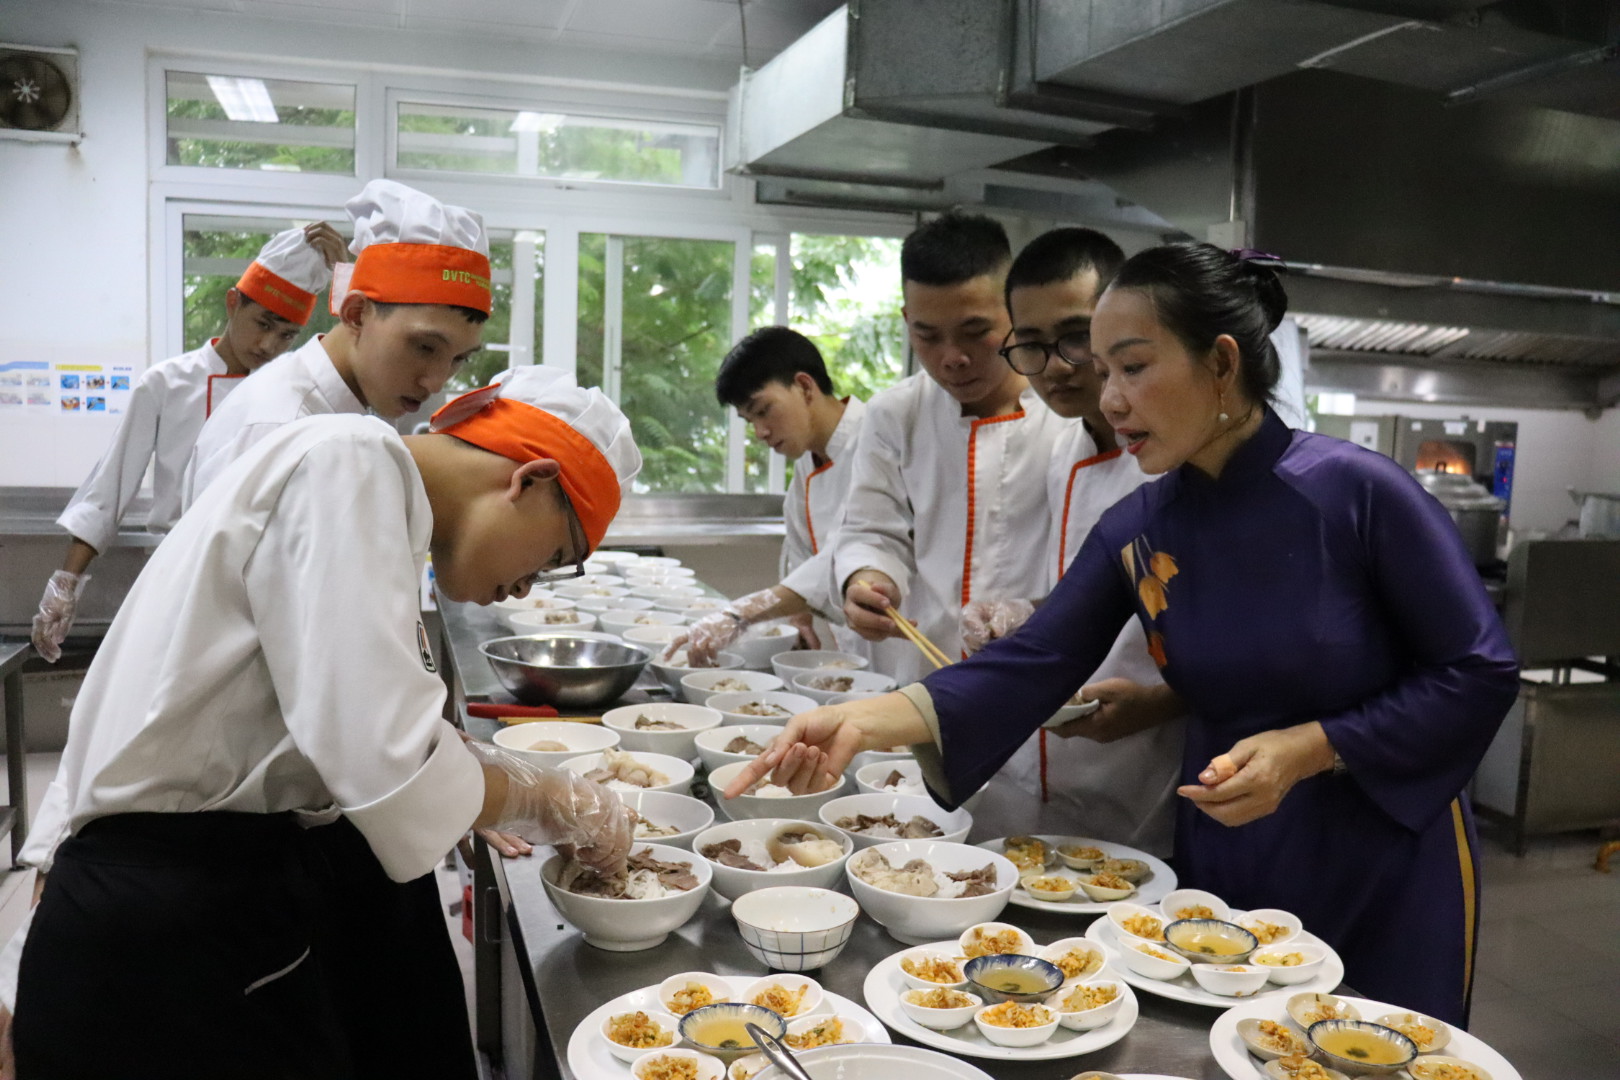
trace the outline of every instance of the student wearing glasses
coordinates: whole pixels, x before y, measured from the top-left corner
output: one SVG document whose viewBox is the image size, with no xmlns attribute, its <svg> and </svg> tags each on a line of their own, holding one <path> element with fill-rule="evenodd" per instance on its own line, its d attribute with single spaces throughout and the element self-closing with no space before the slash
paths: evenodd
<svg viewBox="0 0 1620 1080">
<path fill-rule="evenodd" d="M 419 621 L 418 580 L 430 552 L 442 596 L 482 604 L 525 594 L 538 575 L 581 563 L 603 536 L 641 462 L 624 415 L 597 390 L 583 390 L 545 370 L 524 367 L 443 407 L 426 435 L 404 436 L 366 416 L 316 416 L 280 426 L 220 473 L 180 521 L 137 580 L 85 679 L 57 780 L 66 809 L 50 835 L 30 835 L 52 866 L 21 943 L 13 1036 L 18 1076 L 243 1079 L 477 1076 L 460 974 L 430 871 L 471 825 L 498 827 L 537 843 L 570 844 L 582 861 L 606 874 L 622 867 L 631 842 L 630 817 L 613 792 L 560 769 L 540 769 L 485 743 L 468 742 L 441 717 L 446 695 Z"/>
</svg>

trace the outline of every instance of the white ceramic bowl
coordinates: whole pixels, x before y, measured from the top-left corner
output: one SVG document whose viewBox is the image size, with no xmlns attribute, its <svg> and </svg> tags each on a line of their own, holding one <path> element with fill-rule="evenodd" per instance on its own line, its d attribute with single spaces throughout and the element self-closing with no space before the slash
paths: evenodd
<svg viewBox="0 0 1620 1080">
<path fill-rule="evenodd" d="M 733 799 L 727 799 L 721 794 L 742 769 L 745 763 L 740 762 L 723 766 L 710 773 L 710 785 L 716 796 L 717 804 L 722 814 L 733 820 L 767 817 L 782 817 L 814 822 L 821 806 L 844 793 L 848 782 L 841 777 L 839 783 L 826 791 L 812 794 L 775 796 L 751 794 L 740 795 Z"/>
<path fill-rule="evenodd" d="M 579 611 L 586 611 L 599 615 L 607 611 L 619 609 L 627 602 L 638 599 L 630 597 L 603 597 L 597 596 L 578 599 L 574 601 Z M 647 602 L 650 610 L 652 602 Z"/>
<path fill-rule="evenodd" d="M 553 855 L 541 866 L 541 877 L 548 897 L 561 915 L 584 933 L 587 943 L 604 950 L 625 952 L 649 949 L 661 943 L 671 931 L 684 924 L 697 912 L 709 890 L 712 879 L 708 863 L 691 852 L 665 845 L 638 842 L 631 848 L 636 853 L 650 848 L 653 857 L 663 861 L 689 863 L 699 883 L 692 889 L 653 899 L 607 899 L 583 896 L 562 890 L 555 883 L 564 861 L 561 855 Z"/>
<path fill-rule="evenodd" d="M 1060 1025 L 1067 1029 L 1079 1031 L 1092 1030 L 1110 1023 L 1122 1008 L 1128 992 L 1122 983 L 1109 978 L 1096 978 L 1082 982 L 1065 986 L 1047 1002 L 1048 1006 L 1058 1012 Z M 1115 997 L 1110 1001 L 1086 1010 L 1074 1011 L 1063 1008 L 1064 999 L 1082 986 L 1089 988 L 1108 986 L 1115 989 Z"/>
<path fill-rule="evenodd" d="M 733 901 L 731 912 L 746 947 L 754 957 L 774 971 L 812 971 L 833 961 L 847 943 L 860 911 L 854 899 L 829 889 L 799 886 L 773 886 L 749 892 Z"/>
<path fill-rule="evenodd" d="M 671 703 L 651 703 L 643 705 L 626 706 L 608 710 L 602 717 L 603 726 L 620 734 L 620 747 L 628 751 L 662 754 L 687 761 L 695 756 L 694 738 L 700 733 L 720 726 L 721 718 L 717 711 L 698 705 Z M 655 722 L 667 722 L 681 725 L 681 730 L 648 730 L 635 728 L 637 721 L 643 717 Z"/>
<path fill-rule="evenodd" d="M 1295 1074 L 1292 1070 L 1284 1069 L 1279 1060 L 1274 1059 L 1265 1063 L 1261 1071 L 1270 1080 L 1292 1080 Z M 1334 1069 L 1323 1066 L 1323 1073 L 1325 1080 L 1349 1080 L 1346 1074 Z"/>
<path fill-rule="evenodd" d="M 922 779 L 920 767 L 913 757 L 891 761 L 873 761 L 859 767 L 855 773 L 856 788 L 861 792 L 888 795 L 912 795 L 926 798 L 926 788 Z M 902 780 L 894 789 L 880 786 L 895 771 L 901 772 Z"/>
<path fill-rule="evenodd" d="M 1273 1061 L 1285 1056 L 1293 1056 L 1293 1054 L 1275 1049 L 1265 1041 L 1261 1031 L 1262 1019 L 1252 1017 L 1237 1021 L 1236 1029 L 1238 1036 L 1250 1053 L 1264 1062 Z M 1283 1020 L 1277 1024 L 1293 1037 L 1298 1055 L 1309 1054 L 1309 1045 L 1301 1032 Z"/>
<path fill-rule="evenodd" d="M 647 625 L 672 626 L 684 626 L 684 621 L 679 615 L 653 610 L 615 609 L 602 612 L 598 617 L 598 623 L 605 631 L 622 634 L 633 627 Z"/>
<path fill-rule="evenodd" d="M 673 834 L 639 838 L 635 842 L 648 842 L 690 850 L 693 839 L 714 823 L 714 811 L 706 802 L 684 794 L 662 791 L 618 792 L 622 803 L 646 819 L 656 824 L 675 828 L 679 831 Z"/>
<path fill-rule="evenodd" d="M 1420 1055 L 1432 1055 L 1444 1050 L 1450 1044 L 1452 1036 L 1451 1028 L 1437 1019 L 1408 1011 L 1401 1011 L 1386 1014 L 1375 1019 L 1375 1023 L 1400 1030 L 1417 1045 Z M 1431 1038 L 1422 1043 L 1402 1028 L 1410 1025 L 1419 1025 L 1429 1028 L 1433 1034 Z"/>
<path fill-rule="evenodd" d="M 744 737 L 765 748 L 784 728 L 780 725 L 755 724 L 747 725 L 723 726 L 698 734 L 695 740 L 697 753 L 706 768 L 711 772 L 725 765 L 751 760 L 758 755 L 751 753 L 728 752 L 725 747 L 738 737 Z"/>
<path fill-rule="evenodd" d="M 730 652 L 721 651 L 717 656 L 715 664 L 711 667 L 703 668 L 689 666 L 684 663 L 668 663 L 659 658 L 662 653 L 656 653 L 648 666 L 668 690 L 679 699 L 684 700 L 684 689 L 681 685 L 681 681 L 685 676 L 699 671 L 734 670 L 741 668 L 741 659 Z M 684 661 L 684 649 L 677 652 L 675 656 Z"/>
<path fill-rule="evenodd" d="M 883 763 L 893 765 L 903 762 L 915 762 L 915 753 L 908 747 L 900 749 L 862 751 L 854 755 L 846 772 L 853 775 L 869 765 Z M 841 703 L 835 698 L 827 704 L 834 705 Z M 838 695 L 840 699 L 852 695 Z M 881 696 L 875 693 L 868 696 Z"/>
<path fill-rule="evenodd" d="M 957 943 L 961 954 L 969 959 L 976 959 L 978 955 L 1000 955 L 1000 953 L 978 953 L 977 950 L 970 951 L 970 946 L 981 943 L 985 938 L 1010 933 L 1017 936 L 1018 944 L 1011 952 L 1016 955 L 1036 955 L 1038 948 L 1033 939 L 1026 931 L 1009 923 L 987 920 L 966 928 L 959 933 Z"/>
<path fill-rule="evenodd" d="M 928 946 L 923 946 L 904 950 L 900 955 L 900 977 L 908 988 L 930 989 L 937 987 L 962 990 L 968 989 L 969 983 L 965 976 L 959 980 L 948 982 L 932 982 L 907 972 L 902 964 L 909 958 L 927 959 L 937 958 L 954 962 L 959 970 L 965 965 L 966 959 L 959 955 L 959 950 L 953 948 L 945 949 Z"/>
<path fill-rule="evenodd" d="M 728 866 L 704 858 L 712 872 L 715 892 L 729 900 L 734 900 L 752 891 L 780 886 L 800 886 L 827 889 L 834 888 L 843 874 L 845 864 L 854 847 L 834 829 L 805 819 L 757 818 L 720 823 L 705 830 L 693 839 L 693 850 L 701 857 L 705 847 L 735 838 L 750 846 L 766 844 L 771 837 L 784 828 L 806 828 L 833 839 L 843 840 L 843 855 L 829 863 L 814 867 L 789 866 L 774 870 L 757 871 Z"/>
<path fill-rule="evenodd" d="M 631 590 L 631 594 L 654 600 L 655 604 L 662 600 L 673 600 L 679 598 L 690 598 L 695 599 L 706 595 L 705 590 L 700 586 L 689 584 L 639 585 Z"/>
<path fill-rule="evenodd" d="M 1060 875 L 1029 874 L 1021 878 L 1020 886 L 1031 899 L 1048 903 L 1057 903 L 1069 900 L 1080 890 L 1078 884 L 1071 879 Z"/>
<path fill-rule="evenodd" d="M 1317 977 L 1325 963 L 1326 949 L 1300 941 L 1277 945 L 1262 946 L 1252 953 L 1247 963 L 1264 968 L 1268 973 L 1270 981 L 1278 985 L 1293 985 L 1309 981 Z M 1298 953 L 1302 958 L 1301 964 L 1289 966 L 1274 965 L 1263 963 L 1264 958 Z"/>
<path fill-rule="evenodd" d="M 685 634 L 688 629 L 683 625 L 661 625 L 659 626 L 635 626 L 624 630 L 620 636 L 624 642 L 645 647 L 651 652 L 654 659 L 658 658 L 669 643 Z"/>
<path fill-rule="evenodd" d="M 771 623 L 751 630 L 730 644 L 729 649 L 743 657 L 747 667 L 763 669 L 769 666 L 771 658 L 781 652 L 791 650 L 797 641 L 798 627 L 785 623 Z"/>
<path fill-rule="evenodd" d="M 1063 970 L 1063 965 L 1058 962 L 1072 954 L 1078 954 L 1085 967 L 1077 974 L 1072 975 L 1065 971 L 1065 987 L 1100 978 L 1102 972 L 1107 965 L 1107 952 L 1095 942 L 1083 937 L 1071 937 L 1060 939 L 1038 949 L 1037 956 L 1054 964 Z"/>
<path fill-rule="evenodd" d="M 892 867 L 899 868 L 915 857 L 925 859 L 939 872 L 975 871 L 989 864 L 995 866 L 997 890 L 984 896 L 948 898 L 910 896 L 880 889 L 860 879 L 845 865 L 851 891 L 863 910 L 898 940 L 912 945 L 951 939 L 972 925 L 994 919 L 1005 908 L 1017 880 L 1017 870 L 1004 856 L 967 845 L 915 840 L 886 843 L 867 850 L 881 852 Z"/>
<path fill-rule="evenodd" d="M 899 1000 L 902 1011 L 910 1018 L 922 1026 L 935 1030 L 944 1031 L 961 1027 L 971 1022 L 975 1013 L 984 1006 L 983 1000 L 967 991 L 955 991 L 972 1000 L 970 1005 L 946 1008 L 928 1008 L 914 1002 L 910 998 L 927 994 L 934 988 L 910 988 L 901 992 Z"/>
<path fill-rule="evenodd" d="M 1303 929 L 1302 919 L 1292 913 L 1281 909 L 1256 909 L 1234 915 L 1232 921 L 1254 933 L 1261 946 L 1278 945 L 1288 942 L 1299 936 Z M 1262 925 L 1281 928 L 1282 932 L 1269 941 L 1256 929 Z"/>
<path fill-rule="evenodd" d="M 774 691 L 747 693 L 742 692 L 710 695 L 707 705 L 721 712 L 725 726 L 731 725 L 768 723 L 785 725 L 792 716 L 815 709 L 816 703 L 808 698 L 778 690 Z M 773 704 L 787 710 L 786 715 L 763 716 L 737 711 L 739 707 L 751 703 Z"/>
<path fill-rule="evenodd" d="M 984 1021 L 984 1015 L 988 1010 L 998 1006 L 986 1006 L 974 1012 L 973 1020 L 983 1036 L 995 1045 L 1012 1048 L 1026 1048 L 1040 1045 L 1048 1040 L 1058 1028 L 1058 1012 L 1043 1005 L 1031 1005 L 1027 1008 L 1040 1010 L 1050 1018 L 1048 1022 L 1038 1027 L 1015 1028 L 998 1026 Z"/>
<path fill-rule="evenodd" d="M 600 586 L 623 586 L 626 582 L 625 578 L 605 571 L 588 571 L 585 575 L 574 580 L 573 584 Z"/>
<path fill-rule="evenodd" d="M 546 610 L 573 610 L 576 606 L 578 601 L 552 596 L 548 591 L 532 591 L 529 595 L 522 599 L 511 598 L 491 605 L 491 609 L 502 622 L 510 626 L 510 617 Z"/>
<path fill-rule="evenodd" d="M 1357 1020 L 1361 1018 L 1358 1007 L 1333 994 L 1314 992 L 1300 992 L 1289 996 L 1285 1003 L 1285 1009 L 1289 1018 L 1301 1032 L 1306 1032 L 1315 1020 L 1308 1018 L 1313 1014 L 1331 1008 L 1336 1014 L 1335 1018 Z"/>
<path fill-rule="evenodd" d="M 1195 981 L 1205 990 L 1214 994 L 1231 997 L 1248 997 L 1258 992 L 1267 983 L 1268 969 L 1252 965 L 1198 964 L 1190 968 Z"/>
<path fill-rule="evenodd" d="M 639 562 L 642 556 L 634 552 L 611 549 L 599 549 L 591 555 L 587 565 L 591 562 L 598 562 L 612 566 L 623 567 Z"/>
<path fill-rule="evenodd" d="M 668 602 L 677 602 L 683 605 L 678 611 L 690 622 L 695 622 L 725 608 L 728 602 L 723 599 L 708 597 L 686 598 L 677 597 Z"/>
<path fill-rule="evenodd" d="M 1188 918 L 1201 917 L 1211 918 L 1221 921 L 1230 921 L 1231 909 L 1227 903 L 1213 893 L 1196 889 L 1181 888 L 1172 891 L 1165 896 L 1160 904 L 1166 924 Z M 1198 906 L 1207 907 L 1213 914 L 1206 916 L 1197 916 L 1183 913 Z"/>
<path fill-rule="evenodd" d="M 589 600 L 601 598 L 619 598 L 629 595 L 629 590 L 619 586 L 571 584 L 557 586 L 553 591 L 557 596 L 577 600 Z"/>
<path fill-rule="evenodd" d="M 1117 888 L 1097 882 L 1091 872 L 1078 877 L 1079 888 L 1092 902 L 1109 903 L 1120 901 L 1136 893 L 1136 885 L 1128 883 L 1127 888 Z"/>
<path fill-rule="evenodd" d="M 638 562 L 638 566 L 651 567 L 674 567 L 679 568 L 685 566 L 680 558 L 668 556 L 641 556 Z"/>
<path fill-rule="evenodd" d="M 768 975 L 756 980 L 745 988 L 740 997 L 741 1002 L 768 1008 L 773 1007 L 755 998 L 777 986 L 789 994 L 802 993 L 797 1006 L 787 1011 L 772 1008 L 785 1019 L 789 1020 L 813 1014 L 823 1002 L 823 989 L 816 980 L 795 972 Z"/>
<path fill-rule="evenodd" d="M 616 1015 L 623 1014 L 614 1014 L 604 1019 L 600 1029 L 603 1040 L 612 1055 L 622 1061 L 629 1063 L 650 1052 L 647 1048 L 629 1047 L 616 1042 L 610 1038 L 608 1032 Z M 670 1036 L 670 1043 L 653 1049 L 670 1049 L 676 1047 L 680 1040 L 678 1021 L 672 1014 L 658 1010 L 645 1009 L 640 1011 L 645 1013 L 651 1021 L 655 1022 L 661 1030 Z M 626 1009 L 626 1013 L 638 1011 Z"/>
<path fill-rule="evenodd" d="M 619 734 L 598 725 L 566 721 L 549 721 L 539 720 L 504 726 L 493 734 L 492 742 L 526 760 L 545 767 L 560 767 L 568 760 L 586 753 L 596 753 L 619 745 Z M 558 751 L 534 750 L 529 748 L 541 740 L 563 743 L 569 749 Z"/>
<path fill-rule="evenodd" d="M 690 761 L 662 754 L 646 752 L 632 752 L 632 756 L 639 762 L 664 775 L 667 779 L 666 783 L 643 789 L 629 787 L 618 781 L 610 781 L 607 786 L 616 791 L 635 790 L 671 791 L 682 794 L 688 794 L 695 770 Z M 583 776 L 602 765 L 602 755 L 598 752 L 570 758 L 563 762 L 563 767 Z"/>
<path fill-rule="evenodd" d="M 590 631 L 596 628 L 596 616 L 590 612 L 573 609 L 551 609 L 547 608 L 524 612 L 514 612 L 505 616 L 504 620 L 514 633 L 520 635 L 530 634 L 540 630 L 577 630 Z"/>
<path fill-rule="evenodd" d="M 1460 1058 L 1441 1055 L 1420 1055 L 1407 1067 L 1414 1080 L 1430 1080 L 1434 1073 L 1430 1071 L 1444 1065 L 1469 1069 L 1483 1080 L 1491 1080 L 1490 1074 L 1478 1065 Z"/>
<path fill-rule="evenodd" d="M 708 990 L 715 1003 L 732 1001 L 734 993 L 727 981 L 712 973 L 692 971 L 675 974 L 664 979 L 657 988 L 656 997 L 665 1010 L 678 1017 L 684 1016 L 685 1012 L 678 1007 L 674 999 L 675 992 L 686 989 L 691 983 L 698 983 Z"/>
<path fill-rule="evenodd" d="M 1127 939 L 1120 942 L 1121 958 L 1126 967 L 1143 977 L 1161 980 L 1175 979 L 1187 971 L 1191 965 L 1184 959 L 1178 956 L 1163 943 L 1152 943 Z M 1140 950 L 1151 947 L 1158 955 L 1148 955 Z"/>
<path fill-rule="evenodd" d="M 843 665 L 849 670 L 862 670 L 869 667 L 869 660 L 858 655 L 828 650 L 790 650 L 772 655 L 770 660 L 773 672 L 789 684 L 797 674 L 821 667 Z"/>
<path fill-rule="evenodd" d="M 722 671 L 704 669 L 685 676 L 681 681 L 683 693 L 687 700 L 707 705 L 713 695 L 732 693 L 757 694 L 780 690 L 782 686 L 781 680 L 766 672 L 732 669 Z M 743 689 L 724 688 L 714 690 L 714 684 L 728 681 L 743 684 Z"/>
<path fill-rule="evenodd" d="M 651 1051 L 643 1054 L 631 1063 L 631 1072 L 634 1080 L 647 1080 L 649 1074 L 647 1070 L 662 1059 L 669 1058 L 687 1059 L 694 1062 L 697 1074 L 697 1080 L 723 1080 L 725 1073 L 725 1064 L 715 1057 L 686 1048 L 678 1048 L 671 1050 Z"/>
<path fill-rule="evenodd" d="M 1149 941 L 1163 948 L 1162 930 L 1169 923 L 1160 912 L 1132 902 L 1118 902 L 1108 906 L 1107 913 L 1110 922 L 1121 938 L 1122 944 L 1138 941 Z M 1125 928 L 1125 920 L 1137 917 L 1149 918 L 1157 922 L 1160 935 L 1157 939 L 1133 933 Z"/>
<path fill-rule="evenodd" d="M 852 1016 L 843 1015 L 836 1018 L 841 1022 L 842 1036 L 836 1045 L 863 1043 L 867 1038 L 864 1022 Z M 798 1036 L 832 1018 L 824 1014 L 819 1016 L 806 1016 L 787 1022 L 787 1038 Z"/>
<path fill-rule="evenodd" d="M 946 811 L 926 796 L 857 793 L 832 800 L 820 807 L 819 816 L 824 823 L 849 835 L 857 850 L 887 842 L 897 838 L 868 835 L 843 829 L 836 823 L 841 819 L 863 814 L 873 817 L 892 815 L 903 824 L 918 815 L 932 822 L 942 830 L 942 835 L 930 838 L 949 843 L 963 843 L 972 826 L 972 815 L 964 810 Z"/>
<path fill-rule="evenodd" d="M 888 676 L 871 672 L 830 668 L 818 668 L 796 674 L 791 682 L 791 691 L 810 698 L 820 704 L 825 704 L 846 691 L 818 686 L 820 682 L 831 679 L 849 679 L 852 683 L 851 689 L 859 691 L 885 692 L 895 689 L 895 681 Z"/>
</svg>

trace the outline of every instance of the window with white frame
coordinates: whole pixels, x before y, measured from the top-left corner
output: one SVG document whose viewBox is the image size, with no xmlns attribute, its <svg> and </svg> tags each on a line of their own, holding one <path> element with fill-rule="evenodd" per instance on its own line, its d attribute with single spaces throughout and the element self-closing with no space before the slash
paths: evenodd
<svg viewBox="0 0 1620 1080">
<path fill-rule="evenodd" d="M 719 187 L 720 124 L 574 114 L 554 111 L 401 101 L 397 102 L 394 167 L 399 170 L 462 173 L 714 189 Z"/>
<path fill-rule="evenodd" d="M 354 175 L 356 139 L 355 84 L 220 75 L 170 70 L 165 73 L 166 164 L 173 165 Z"/>
</svg>

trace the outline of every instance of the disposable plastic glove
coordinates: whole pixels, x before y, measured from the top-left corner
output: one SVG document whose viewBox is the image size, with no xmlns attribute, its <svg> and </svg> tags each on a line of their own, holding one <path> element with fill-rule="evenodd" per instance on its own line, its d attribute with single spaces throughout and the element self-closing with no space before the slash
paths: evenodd
<svg viewBox="0 0 1620 1080">
<path fill-rule="evenodd" d="M 1020 599 L 989 601 L 972 601 L 962 609 L 961 630 L 965 651 L 975 653 L 992 641 L 1010 635 L 1031 616 L 1035 609 L 1032 601 Z"/>
<path fill-rule="evenodd" d="M 485 767 L 498 769 L 507 776 L 505 803 L 490 828 L 519 835 L 531 843 L 573 848 L 576 859 L 605 877 L 624 870 L 633 838 L 630 813 L 612 790 L 567 770 L 537 766 L 489 743 L 470 741 L 466 747 Z"/>
<path fill-rule="evenodd" d="M 719 653 L 736 640 L 756 621 L 768 618 L 768 613 L 781 603 L 773 589 L 765 589 L 733 600 L 725 607 L 701 618 L 687 629 L 684 635 L 672 641 L 665 649 L 665 656 L 670 656 L 684 646 L 688 651 L 688 666 L 705 667 L 715 664 Z"/>
<path fill-rule="evenodd" d="M 64 570 L 57 570 L 52 575 L 46 586 L 38 611 L 32 621 L 32 643 L 37 653 L 46 660 L 53 663 L 60 659 L 62 643 L 69 633 L 75 617 L 77 600 L 90 579 L 89 574 L 77 574 Z"/>
</svg>

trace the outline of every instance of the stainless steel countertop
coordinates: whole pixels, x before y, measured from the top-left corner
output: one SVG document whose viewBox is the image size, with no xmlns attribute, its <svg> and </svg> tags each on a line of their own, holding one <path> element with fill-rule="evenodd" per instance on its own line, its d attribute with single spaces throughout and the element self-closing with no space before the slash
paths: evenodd
<svg viewBox="0 0 1620 1080">
<path fill-rule="evenodd" d="M 29 640 L 15 641 L 0 640 L 0 679 L 7 678 L 20 668 L 32 654 L 32 646 Z"/>
<path fill-rule="evenodd" d="M 704 970 L 726 975 L 764 975 L 767 970 L 746 951 L 730 917 L 728 902 L 711 893 L 695 917 L 652 950 L 612 954 L 586 944 L 582 934 L 563 920 L 545 894 L 539 874 L 543 853 L 525 860 L 496 860 L 496 873 L 503 874 L 540 999 L 540 1014 L 532 1019 L 549 1036 L 563 1078 L 574 1078 L 566 1060 L 568 1041 L 583 1018 L 606 1001 L 685 970 Z M 1081 1057 L 1041 1062 L 974 1061 L 997 1077 L 1009 1080 L 1060 1080 L 1089 1069 L 1218 1080 L 1225 1076 L 1208 1049 L 1208 1029 L 1219 1014 L 1215 1009 L 1174 1002 L 1138 992 L 1140 1017 L 1130 1033 L 1114 1046 Z M 449 603 L 440 607 L 455 671 L 469 700 L 510 702 L 477 649 L 478 642 L 507 633 L 489 609 Z M 881 959 L 905 947 L 869 918 L 861 917 L 843 953 L 815 976 L 827 989 L 864 1004 L 862 985 L 867 971 Z M 999 918 L 1026 928 L 1042 944 L 1083 933 L 1090 921 L 1009 906 Z M 990 814 L 977 814 L 972 841 L 1006 834 Z M 496 723 L 462 716 L 468 732 L 488 739 Z M 653 700 L 667 695 L 649 689 L 646 675 L 625 702 Z M 985 802 L 996 794 L 993 781 Z M 910 1041 L 889 1032 L 898 1043 Z"/>
</svg>

